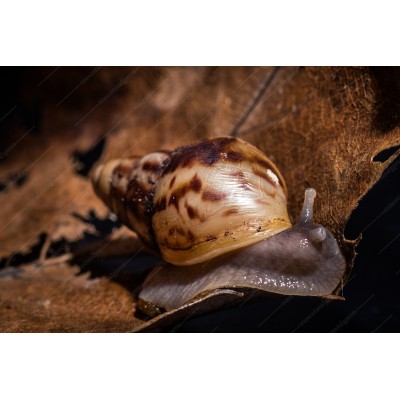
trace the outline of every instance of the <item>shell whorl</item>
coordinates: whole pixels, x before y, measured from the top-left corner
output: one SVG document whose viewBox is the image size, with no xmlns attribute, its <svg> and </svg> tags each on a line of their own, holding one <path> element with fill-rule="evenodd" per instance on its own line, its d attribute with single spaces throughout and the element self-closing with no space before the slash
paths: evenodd
<svg viewBox="0 0 400 400">
<path fill-rule="evenodd" d="M 145 244 L 154 249 L 157 249 L 157 244 L 155 240 L 151 222 L 152 216 L 154 188 L 164 165 L 165 161 L 169 159 L 169 152 L 162 151 L 150 153 L 142 157 L 133 156 L 128 158 L 111 160 L 97 167 L 92 176 L 92 182 L 95 192 L 103 201 L 117 216 L 121 221 L 136 232 Z"/>
<path fill-rule="evenodd" d="M 284 181 L 276 166 L 258 149 L 239 138 L 221 137 L 178 148 L 171 152 L 154 152 L 143 157 L 113 160 L 97 168 L 92 179 L 96 192 L 124 223 L 136 231 L 146 244 L 159 249 L 165 260 L 176 265 L 192 265 L 262 240 L 291 227 L 286 207 L 286 189 Z"/>
</svg>

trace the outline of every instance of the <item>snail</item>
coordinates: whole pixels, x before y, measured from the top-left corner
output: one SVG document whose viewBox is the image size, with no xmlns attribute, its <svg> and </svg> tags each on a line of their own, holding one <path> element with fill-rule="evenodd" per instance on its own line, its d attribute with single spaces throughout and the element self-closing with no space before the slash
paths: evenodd
<svg viewBox="0 0 400 400">
<path fill-rule="evenodd" d="M 253 288 L 276 294 L 306 296 L 328 296 L 337 288 L 345 271 L 346 263 L 335 238 L 326 228 L 313 222 L 313 207 L 316 191 L 310 187 L 306 191 L 299 223 L 292 226 L 287 212 L 286 185 L 277 167 L 256 147 L 236 137 L 220 137 L 181 147 L 171 151 L 156 151 L 143 156 L 112 160 L 97 167 L 92 175 L 92 183 L 95 191 L 108 207 L 151 248 L 158 251 L 167 263 L 155 268 L 148 276 L 139 295 L 139 307 L 151 316 L 178 308 L 197 298 L 201 293 L 218 288 Z"/>
</svg>

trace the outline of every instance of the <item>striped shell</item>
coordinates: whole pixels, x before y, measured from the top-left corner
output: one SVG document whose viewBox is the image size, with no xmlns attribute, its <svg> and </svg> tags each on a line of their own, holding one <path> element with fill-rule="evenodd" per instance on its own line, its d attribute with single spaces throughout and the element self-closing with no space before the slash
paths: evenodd
<svg viewBox="0 0 400 400">
<path fill-rule="evenodd" d="M 170 152 L 162 151 L 150 153 L 143 157 L 135 157 L 113 160 L 97 167 L 92 178 L 95 191 L 118 217 L 138 234 L 146 244 L 159 250 L 163 258 L 170 263 L 177 265 L 192 265 L 211 259 L 217 256 L 262 240 L 291 227 L 286 207 L 286 189 L 284 181 L 276 166 L 259 150 L 250 144 L 238 138 L 222 137 L 182 147 Z"/>
</svg>

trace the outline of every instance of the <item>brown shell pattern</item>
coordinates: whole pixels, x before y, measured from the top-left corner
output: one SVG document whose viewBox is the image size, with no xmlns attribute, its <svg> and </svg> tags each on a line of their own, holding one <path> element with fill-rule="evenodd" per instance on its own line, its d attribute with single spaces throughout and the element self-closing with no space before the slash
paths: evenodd
<svg viewBox="0 0 400 400">
<path fill-rule="evenodd" d="M 136 231 L 147 244 L 158 248 L 166 261 L 176 265 L 192 265 L 267 238 L 291 226 L 286 207 L 286 190 L 284 181 L 276 166 L 259 150 L 250 144 L 238 138 L 222 137 L 182 147 L 170 152 L 155 152 L 140 158 L 114 160 L 98 167 L 93 176 L 93 182 L 96 192 L 124 223 Z"/>
</svg>

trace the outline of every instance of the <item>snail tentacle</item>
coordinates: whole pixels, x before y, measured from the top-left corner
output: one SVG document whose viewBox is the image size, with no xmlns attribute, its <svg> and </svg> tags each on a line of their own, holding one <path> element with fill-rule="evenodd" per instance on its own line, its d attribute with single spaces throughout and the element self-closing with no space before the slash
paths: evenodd
<svg viewBox="0 0 400 400">
<path fill-rule="evenodd" d="M 312 188 L 308 188 L 305 192 L 303 207 L 300 217 L 300 222 L 303 223 L 312 223 L 313 221 L 313 210 L 314 200 L 316 196 L 316 190 Z"/>
</svg>

